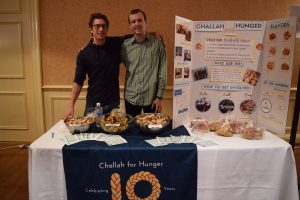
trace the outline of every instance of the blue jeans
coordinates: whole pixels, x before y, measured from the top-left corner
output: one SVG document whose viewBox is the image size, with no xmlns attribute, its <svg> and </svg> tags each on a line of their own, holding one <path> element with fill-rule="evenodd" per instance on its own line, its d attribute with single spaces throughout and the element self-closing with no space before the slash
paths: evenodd
<svg viewBox="0 0 300 200">
<path fill-rule="evenodd" d="M 103 108 L 103 114 L 105 114 L 110 113 L 113 109 L 118 108 L 119 108 L 119 102 L 114 102 L 114 103 L 107 105 L 103 106 L 102 104 Z M 87 116 L 88 113 L 93 113 L 95 109 L 95 107 L 90 107 L 86 106 L 84 114 L 84 116 Z"/>
</svg>

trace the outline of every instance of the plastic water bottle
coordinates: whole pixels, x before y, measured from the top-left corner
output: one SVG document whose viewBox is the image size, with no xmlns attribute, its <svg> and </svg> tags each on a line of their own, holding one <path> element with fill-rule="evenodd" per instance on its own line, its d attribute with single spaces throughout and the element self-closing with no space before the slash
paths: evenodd
<svg viewBox="0 0 300 200">
<path fill-rule="evenodd" d="M 97 101 L 96 105 L 94 113 L 95 113 L 95 118 L 96 126 L 99 127 L 100 127 L 100 121 L 101 117 L 103 114 L 103 109 L 100 103 L 98 102 Z"/>
</svg>

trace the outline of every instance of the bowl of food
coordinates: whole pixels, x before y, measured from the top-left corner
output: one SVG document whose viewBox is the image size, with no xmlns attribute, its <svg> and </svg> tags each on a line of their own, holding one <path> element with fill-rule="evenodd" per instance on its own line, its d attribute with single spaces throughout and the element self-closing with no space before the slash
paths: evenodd
<svg viewBox="0 0 300 200">
<path fill-rule="evenodd" d="M 94 118 L 92 117 L 71 117 L 73 118 L 69 118 L 65 120 L 64 121 L 64 122 L 71 133 L 77 132 L 81 132 L 80 133 L 88 131 L 88 128 L 89 130 L 91 124 L 94 122 Z"/>
<path fill-rule="evenodd" d="M 135 117 L 135 121 L 140 130 L 145 133 L 152 134 L 158 134 L 165 130 L 167 126 L 168 126 L 170 122 L 170 118 L 166 115 L 161 113 L 143 113 L 145 114 L 141 114 Z"/>
<path fill-rule="evenodd" d="M 100 125 L 103 130 L 108 133 L 115 134 L 119 134 L 124 132 L 129 128 L 129 124 L 132 120 L 133 122 L 133 117 L 130 115 L 125 113 L 119 112 L 112 112 L 102 116 L 100 120 Z"/>
</svg>

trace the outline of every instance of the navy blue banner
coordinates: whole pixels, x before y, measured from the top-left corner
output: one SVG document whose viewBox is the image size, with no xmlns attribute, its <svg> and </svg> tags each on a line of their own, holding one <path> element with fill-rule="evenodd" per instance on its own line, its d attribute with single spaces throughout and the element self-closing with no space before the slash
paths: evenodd
<svg viewBox="0 0 300 200">
<path fill-rule="evenodd" d="M 128 143 L 112 146 L 108 146 L 106 143 L 98 141 L 85 141 L 70 145 L 63 146 L 63 158 L 68 200 L 97 200 L 116 199 L 121 200 L 140 199 L 183 200 L 193 200 L 197 198 L 197 152 L 196 145 L 192 144 L 171 144 L 158 147 L 153 147 L 144 140 L 156 137 L 141 134 L 136 126 L 132 125 L 122 136 L 126 139 Z M 182 126 L 166 132 L 158 136 L 181 135 L 189 135 L 187 130 Z"/>
</svg>

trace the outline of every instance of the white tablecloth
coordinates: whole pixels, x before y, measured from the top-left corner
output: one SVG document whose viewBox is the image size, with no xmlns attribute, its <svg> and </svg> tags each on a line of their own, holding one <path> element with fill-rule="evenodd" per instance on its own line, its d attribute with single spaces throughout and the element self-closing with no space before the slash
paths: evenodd
<svg viewBox="0 0 300 200">
<path fill-rule="evenodd" d="M 297 182 L 297 176 L 294 155 L 291 145 L 273 134 L 266 132 L 265 137 L 261 140 L 248 140 L 237 137 L 224 137 L 218 136 L 213 133 L 209 133 L 203 136 L 219 145 L 208 147 L 203 147 L 197 146 L 198 152 L 198 169 L 197 200 L 299 200 Z M 62 153 L 63 142 L 58 140 L 68 133 L 63 121 L 60 121 L 53 127 L 30 145 L 29 152 L 29 194 L 30 200 L 67 200 L 64 172 Z M 54 132 L 54 136 L 52 139 L 52 132 Z"/>
</svg>

